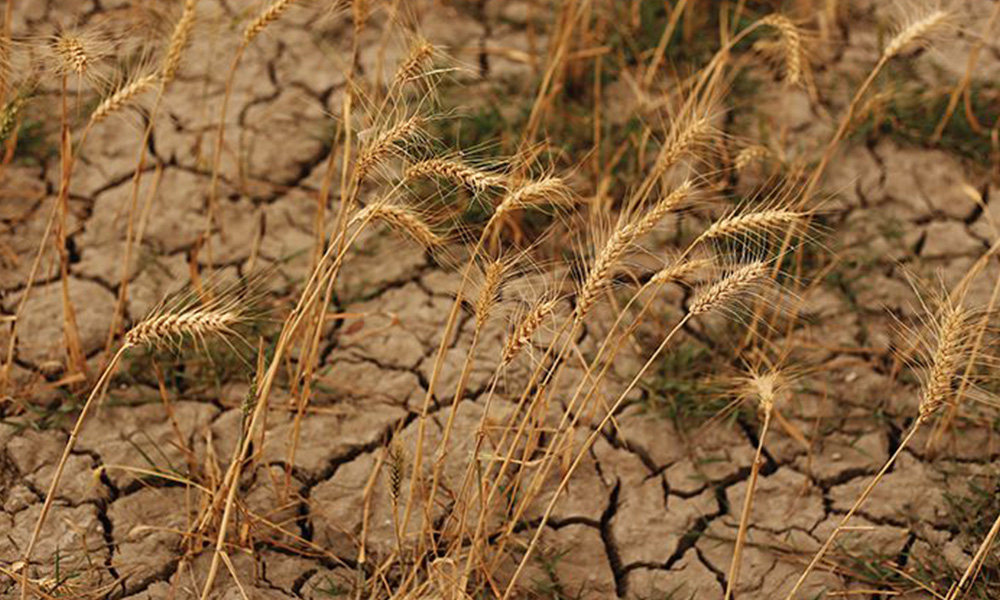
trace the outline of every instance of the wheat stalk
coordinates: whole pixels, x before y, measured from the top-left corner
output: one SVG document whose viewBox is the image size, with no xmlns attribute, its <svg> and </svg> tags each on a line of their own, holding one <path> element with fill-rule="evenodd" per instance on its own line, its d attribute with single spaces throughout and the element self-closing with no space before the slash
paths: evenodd
<svg viewBox="0 0 1000 600">
<path fill-rule="evenodd" d="M 444 243 L 444 239 L 432 230 L 413 210 L 406 207 L 392 204 L 386 201 L 378 201 L 361 210 L 352 221 L 356 223 L 365 223 L 372 220 L 380 221 L 399 231 L 408 235 L 423 246 L 430 248 L 439 246 Z"/>
<path fill-rule="evenodd" d="M 690 316 L 695 316 L 709 312 L 730 304 L 749 291 L 768 280 L 768 272 L 767 263 L 760 261 L 755 261 L 734 269 L 714 283 L 707 286 L 696 295 L 688 310 Z"/>
<path fill-rule="evenodd" d="M 925 38 L 932 32 L 946 23 L 949 15 L 945 10 L 933 10 L 923 16 L 913 20 L 895 35 L 886 47 L 883 53 L 883 58 L 887 59 L 897 56 L 911 44 L 916 43 Z"/>
<path fill-rule="evenodd" d="M 172 33 L 162 68 L 162 79 L 165 84 L 173 80 L 177 72 L 183 52 L 187 45 L 195 22 L 195 7 L 198 0 L 185 0 L 182 13 Z"/>
<path fill-rule="evenodd" d="M 526 345 L 530 343 L 531 339 L 554 309 L 559 301 L 553 299 L 543 299 L 535 304 L 530 310 L 526 312 L 508 337 L 502 353 L 501 364 L 508 365 Z"/>
<path fill-rule="evenodd" d="M 793 22 L 783 15 L 777 14 L 771 14 L 760 20 L 760 24 L 774 27 L 780 34 L 786 58 L 786 80 L 794 86 L 801 82 L 802 70 L 801 58 L 802 54 L 802 40 L 800 32 Z"/>
<path fill-rule="evenodd" d="M 436 177 L 456 182 L 461 184 L 480 194 L 494 187 L 505 187 L 505 183 L 502 177 L 481 171 L 458 161 L 446 159 L 430 159 L 413 164 L 405 170 L 405 179 L 410 180 L 432 177 Z"/>
<path fill-rule="evenodd" d="M 91 115 L 90 123 L 99 123 L 131 102 L 157 81 L 157 76 L 153 74 L 135 77 L 131 82 L 124 84 L 100 103 Z"/>
<path fill-rule="evenodd" d="M 264 10 L 248 25 L 244 31 L 243 37 L 245 45 L 249 45 L 257 35 L 269 25 L 278 19 L 282 14 L 295 0 L 276 0 Z"/>
</svg>

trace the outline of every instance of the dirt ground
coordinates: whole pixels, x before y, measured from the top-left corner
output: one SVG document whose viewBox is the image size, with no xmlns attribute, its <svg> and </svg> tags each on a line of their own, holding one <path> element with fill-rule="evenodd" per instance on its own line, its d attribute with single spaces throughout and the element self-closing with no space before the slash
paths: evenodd
<svg viewBox="0 0 1000 600">
<path fill-rule="evenodd" d="M 990 158 L 944 145 L 933 147 L 888 131 L 849 136 L 825 177 L 819 242 L 835 259 L 804 298 L 799 338 L 810 364 L 768 440 L 737 594 L 741 598 L 782 598 L 818 546 L 897 445 L 916 413 L 918 394 L 913 378 L 896 372 L 892 350 L 906 344 L 895 324 L 920 315 L 907 272 L 952 286 L 998 237 L 1000 186 L 990 176 Z M 316 202 L 329 150 L 326 115 L 341 110 L 344 58 L 350 54 L 349 14 L 316 19 L 313 8 L 291 11 L 249 49 L 236 80 L 227 126 L 220 223 L 208 258 L 199 242 L 210 179 L 212 125 L 236 35 L 196 36 L 178 80 L 167 93 L 154 137 L 144 191 L 159 181 L 132 273 L 126 319 L 132 322 L 189 279 L 190 265 L 210 261 L 218 270 L 243 273 L 273 265 L 275 297 L 290 294 L 309 272 Z M 356 573 L 364 491 L 392 435 L 412 440 L 439 333 L 458 274 L 427 254 L 384 232 L 366 237 L 345 269 L 336 309 L 354 316 L 336 324 L 321 344 L 323 368 L 290 465 L 288 445 L 296 412 L 279 392 L 267 420 L 268 440 L 256 471 L 246 475 L 241 494 L 248 508 L 276 525 L 270 529 L 237 521 L 236 534 L 247 550 L 233 550 L 231 560 L 251 599 L 347 597 Z M 688 427 L 667 409 L 679 400 L 650 385 L 628 402 L 574 478 L 542 538 L 544 546 L 523 580 L 525 598 L 721 598 L 757 439 L 754 411 Z M 121 371 L 102 406 L 83 428 L 35 556 L 66 573 L 82 573 L 62 588 L 106 586 L 110 598 L 196 598 L 211 552 L 181 564 L 178 538 L 197 510 L 191 489 L 118 467 L 220 473 L 237 442 L 248 378 L 237 365 L 219 370 L 224 376 L 190 383 L 166 357 L 168 412 L 149 355 L 136 355 Z M 834 568 L 815 572 L 801 597 L 877 597 L 890 586 L 907 598 L 932 598 L 960 575 L 996 513 L 998 441 L 994 411 L 970 404 L 937 453 L 925 450 L 930 427 L 906 450 L 830 556 Z M 19 326 L 13 371 L 17 383 L 0 409 L 0 565 L 9 570 L 22 556 L 82 393 L 77 381 L 67 381 L 58 257 L 49 249 Z M 770 147 L 772 157 L 738 175 L 737 188 L 748 189 L 773 165 L 815 156 L 830 138 L 852 92 L 878 58 L 886 30 L 899 14 L 886 2 L 851 0 L 842 9 L 850 25 L 834 26 L 813 57 L 814 94 L 771 80 L 754 91 L 753 110 L 734 111 L 726 132 Z M 134 114 L 95 128 L 78 164 L 71 189 L 69 289 L 91 375 L 99 371 L 119 283 L 125 214 L 140 128 Z M 543 57 L 546 40 L 526 34 L 528 19 L 549 20 L 517 0 L 466 2 L 420 2 L 420 31 L 463 66 L 452 103 L 474 114 L 479 106 L 529 97 L 535 69 L 524 57 Z M 0 311 L 14 315 L 59 185 L 59 152 L 39 152 L 34 160 L 15 160 L 3 169 L 0 205 Z M 971 45 L 994 5 L 988 0 L 954 2 L 956 29 L 892 68 L 918 90 L 949 88 L 962 77 Z M 111 19 L 129 3 L 110 0 L 33 0 L 16 4 L 14 36 L 47 35 L 57 26 Z M 452 440 L 455 455 L 469 454 L 491 369 L 474 370 Z M 374 554 L 394 550 L 384 480 L 377 479 L 367 549 Z M 359 72 L 374 78 L 386 20 L 375 15 L 361 44 Z M 980 55 L 975 84 L 1000 81 L 1000 49 L 995 38 Z M 472 328 L 465 323 L 438 387 L 450 394 Z M 200 9 L 218 24 L 240 18 L 238 0 L 200 0 Z M 608 105 L 629 110 L 628 86 L 616 81 L 604 87 Z M 971 298 L 985 304 L 1000 270 L 994 262 Z M 685 340 L 691 352 L 715 352 L 710 335 Z M 394 37 L 381 58 L 394 65 L 406 50 Z M 497 352 L 505 326 L 498 325 L 480 351 Z M 437 404 L 429 435 L 440 439 L 444 404 Z M 241 597 L 225 575 L 216 598 Z M 18 586 L 0 575 L 0 595 L 15 594 Z M 58 123 L 39 124 L 54 140 Z M 625 357 L 617 367 L 626 374 L 635 366 Z"/>
</svg>

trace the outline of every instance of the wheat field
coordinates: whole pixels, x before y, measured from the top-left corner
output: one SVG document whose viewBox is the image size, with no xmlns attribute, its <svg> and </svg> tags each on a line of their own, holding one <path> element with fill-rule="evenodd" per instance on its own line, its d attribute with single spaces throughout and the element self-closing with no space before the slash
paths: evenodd
<svg viewBox="0 0 1000 600">
<path fill-rule="evenodd" d="M 0 597 L 15 599 L 722 599 L 890 598 L 945 600 L 1000 598 L 1000 401 L 995 359 L 1000 270 L 1000 1 L 760 0 L 4 0 L 0 45 Z"/>
</svg>

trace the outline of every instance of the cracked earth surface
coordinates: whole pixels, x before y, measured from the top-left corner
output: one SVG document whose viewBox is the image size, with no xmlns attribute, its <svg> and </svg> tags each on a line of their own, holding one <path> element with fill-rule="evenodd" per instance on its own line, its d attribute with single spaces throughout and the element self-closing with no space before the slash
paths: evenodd
<svg viewBox="0 0 1000 600">
<path fill-rule="evenodd" d="M 829 171 L 823 209 L 828 245 L 840 258 L 836 276 L 811 289 L 803 302 L 811 371 L 783 413 L 788 422 L 768 438 L 738 591 L 739 598 L 783 598 L 810 556 L 892 451 L 916 412 L 915 384 L 893 376 L 891 350 L 902 343 L 889 314 L 912 320 L 917 309 L 904 270 L 941 277 L 950 287 L 998 236 L 1000 189 L 988 177 L 986 156 L 977 161 L 883 137 L 848 139 Z M 364 492 L 392 437 L 412 442 L 441 324 L 459 275 L 392 237 L 371 233 L 344 271 L 337 310 L 364 317 L 333 326 L 322 341 L 319 382 L 299 433 L 297 451 L 289 453 L 296 412 L 279 394 L 269 415 L 261 459 L 241 484 L 245 505 L 272 527 L 237 522 L 237 535 L 256 551 L 231 553 L 233 567 L 253 599 L 327 598 L 351 587 L 361 531 Z M 289 291 L 308 274 L 315 203 L 329 149 L 319 132 L 327 113 L 339 110 L 351 20 L 341 15 L 318 20 L 307 10 L 292 11 L 251 47 L 235 80 L 222 171 L 220 218 L 225 228 L 211 239 L 211 258 L 197 251 L 205 213 L 213 123 L 233 36 L 196 36 L 180 77 L 164 99 L 163 117 L 150 148 L 163 173 L 145 177 L 143 196 L 158 178 L 158 190 L 133 269 L 125 318 L 132 322 L 188 278 L 189 264 L 201 262 L 236 273 L 274 264 Z M 524 576 L 525 595 L 557 589 L 563 598 L 721 598 L 757 439 L 757 421 L 743 413 L 694 436 L 654 409 L 657 391 L 645 388 L 625 405 L 579 469 L 547 526 L 540 555 Z M 178 538 L 198 512 L 192 491 L 121 468 L 192 470 L 218 477 L 238 441 L 245 376 L 189 389 L 171 389 L 168 412 L 147 358 L 127 369 L 81 434 L 35 555 L 44 562 L 64 552 L 64 569 L 96 564 L 94 585 L 114 583 L 109 598 L 196 597 L 211 553 L 181 563 Z M 905 452 L 841 541 L 839 555 L 890 560 L 900 569 L 923 563 L 950 572 L 963 570 L 979 540 L 966 539 L 952 520 L 950 499 L 974 485 L 993 485 L 1000 448 L 989 418 L 967 418 L 942 452 L 930 456 L 921 438 Z M 98 371 L 115 301 L 137 127 L 120 121 L 95 130 L 72 181 L 68 230 L 72 253 L 68 285 L 91 373 Z M 892 14 L 880 2 L 846 2 L 853 27 L 836 32 L 815 73 L 819 97 L 773 85 L 762 89 L 757 111 L 727 123 L 738 136 L 761 130 L 773 131 L 788 159 L 813 154 L 829 139 L 850 91 L 878 56 L 877 24 L 888 23 Z M 422 33 L 469 66 L 462 93 L 489 99 L 502 88 L 523 89 L 535 68 L 500 48 L 543 57 L 525 22 L 541 17 L 521 2 L 428 2 L 420 14 Z M 7 566 L 20 559 L 66 437 L 68 417 L 38 431 L 17 417 L 0 424 L 0 561 Z M 58 156 L 5 168 L 0 216 L 0 308 L 13 315 L 58 187 Z M 13 367 L 22 401 L 51 410 L 67 404 L 58 257 L 46 249 L 42 275 L 24 309 Z M 104 0 L 48 0 L 23 3 L 15 13 L 14 31 L 48 34 L 56 22 L 84 24 L 112 16 L 128 4 Z M 913 61 L 917 79 L 927 85 L 950 85 L 961 77 L 972 40 L 960 35 Z M 474 369 L 450 442 L 454 455 L 469 455 L 491 371 Z M 395 549 L 384 476 L 375 479 L 367 550 L 377 555 Z M 872 582 L 847 570 L 814 573 L 803 596 L 871 589 Z M 464 322 L 435 393 L 438 400 L 454 388 L 473 324 Z M 385 23 L 375 18 L 361 43 L 359 72 L 372 75 Z M 994 81 L 1000 72 L 1000 47 L 986 46 L 975 78 Z M 234 0 L 200 0 L 203 10 L 218 22 L 239 17 Z M 974 25 L 990 13 L 990 1 L 958 2 L 960 23 Z M 442 437 L 444 405 L 435 404 L 427 437 L 433 449 Z M 480 352 L 498 352 L 505 332 L 500 324 L 487 331 Z M 463 472 L 445 470 L 443 488 L 457 487 Z M 219 585 L 214 598 L 239 598 L 237 589 Z M 390 43 L 385 60 L 392 64 L 406 49 Z M 628 374 L 636 357 L 624 357 L 616 369 Z M 749 188 L 757 175 L 750 171 L 736 185 Z M 989 297 L 986 286 L 972 290 L 977 302 Z M 990 264 L 988 280 L 1000 276 L 998 265 Z M 916 588 L 906 598 L 932 598 Z M 16 589 L 5 578 L 0 594 Z"/>
</svg>

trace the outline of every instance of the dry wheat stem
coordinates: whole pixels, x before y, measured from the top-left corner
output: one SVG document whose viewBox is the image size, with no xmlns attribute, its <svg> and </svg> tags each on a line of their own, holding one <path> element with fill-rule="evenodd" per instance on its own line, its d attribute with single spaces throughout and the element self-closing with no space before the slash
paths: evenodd
<svg viewBox="0 0 1000 600">
<path fill-rule="evenodd" d="M 23 557 L 23 573 L 21 585 L 21 598 L 24 600 L 27 596 L 28 575 L 30 570 L 30 561 L 45 521 L 55 497 L 55 494 L 70 454 L 74 447 L 80 431 L 91 406 L 96 398 L 101 395 L 118 363 L 129 346 L 126 342 L 117 352 L 102 373 L 80 411 L 52 477 L 43 505 Z"/>
<path fill-rule="evenodd" d="M 990 550 L 1000 530 L 1000 515 L 998 515 L 986 536 L 984 538 L 963 574 L 958 583 L 954 585 L 944 600 L 957 600 L 963 592 L 967 585 L 971 584 Z"/>
<path fill-rule="evenodd" d="M 606 415 L 585 441 L 568 470 L 561 479 L 559 484 L 547 506 L 532 538 L 502 597 L 502 600 L 510 598 L 516 583 L 533 552 L 549 520 L 557 502 L 565 490 L 572 475 L 579 466 L 589 450 L 620 406 L 635 387 L 640 379 L 668 345 L 672 339 L 682 328 L 693 315 L 689 313 L 684 316 L 664 338 L 658 347 L 650 356 L 626 388 L 608 409 Z"/>
<path fill-rule="evenodd" d="M 845 515 L 814 556 L 784 600 L 792 600 L 804 583 L 809 574 L 814 570 L 831 546 L 838 534 L 842 531 L 848 522 L 867 499 L 880 481 L 892 466 L 917 432 L 923 422 L 923 418 L 918 416 L 910 430 L 900 443 L 897 449 L 867 486 L 851 508 Z"/>
</svg>

